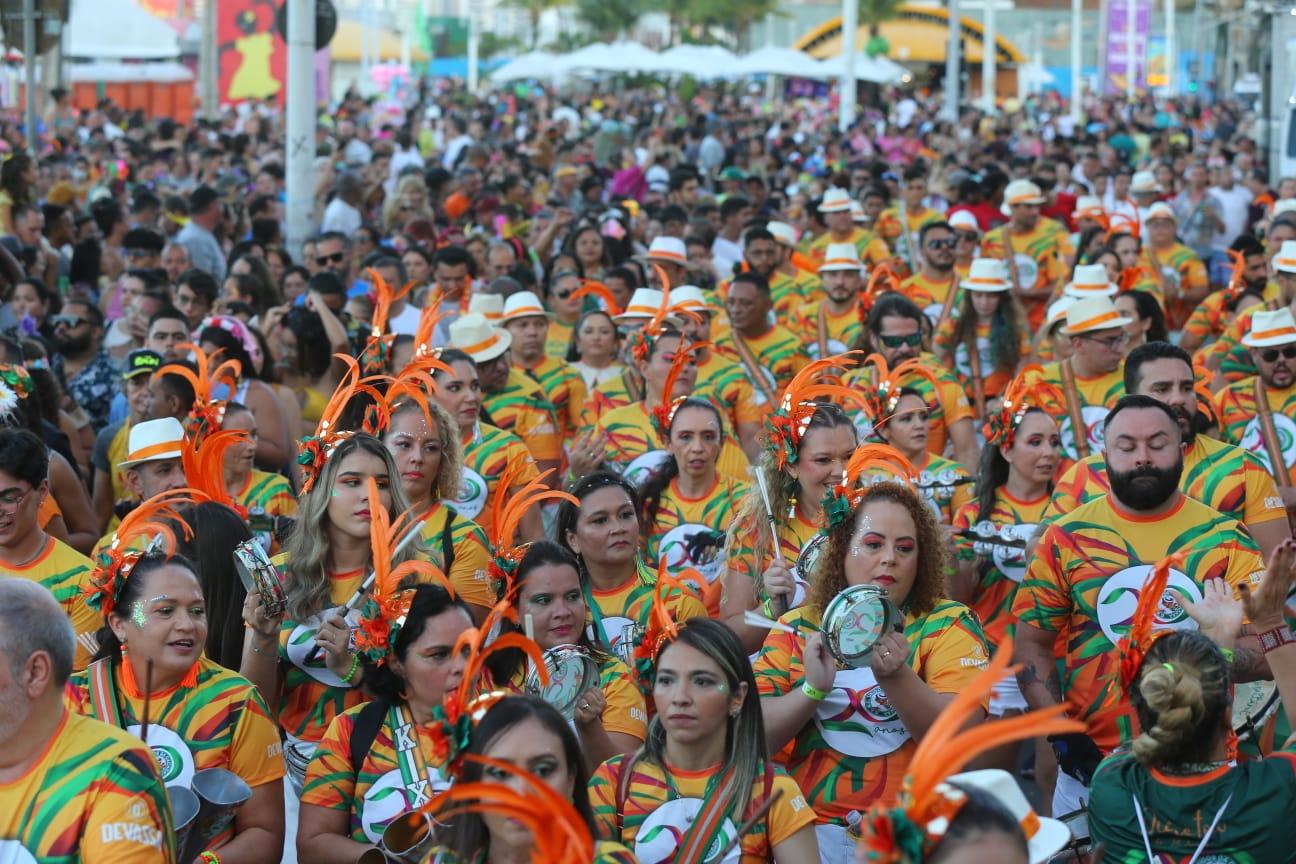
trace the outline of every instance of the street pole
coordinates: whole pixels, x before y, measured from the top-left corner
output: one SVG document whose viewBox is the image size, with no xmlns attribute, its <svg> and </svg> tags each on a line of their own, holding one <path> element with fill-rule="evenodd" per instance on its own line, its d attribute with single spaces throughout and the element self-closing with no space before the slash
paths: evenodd
<svg viewBox="0 0 1296 864">
<path fill-rule="evenodd" d="M 1205 85 L 1209 78 L 1204 60 L 1204 35 L 1203 0 L 1195 0 L 1193 16 L 1193 54 L 1195 66 L 1195 77 L 1199 84 L 1199 95 L 1205 95 Z"/>
<path fill-rule="evenodd" d="M 995 8 L 997 0 L 985 0 L 985 11 L 983 37 L 982 82 L 982 109 L 988 114 L 994 114 L 995 109 L 997 46 Z"/>
<path fill-rule="evenodd" d="M 1082 87 L 1082 37 L 1083 15 L 1083 0 L 1071 0 L 1070 64 L 1071 68 L 1071 88 L 1070 115 L 1073 122 L 1078 126 L 1082 119 L 1081 115 Z"/>
<path fill-rule="evenodd" d="M 1128 100 L 1133 101 L 1136 95 L 1137 57 L 1134 43 L 1135 23 L 1134 19 L 1137 12 L 1137 5 L 1136 0 L 1124 0 L 1126 6 L 1125 39 L 1126 94 Z"/>
<path fill-rule="evenodd" d="M 1176 21 L 1176 0 L 1165 0 L 1166 38 L 1165 68 L 1166 80 L 1166 92 L 1172 98 L 1177 97 L 1177 44 Z"/>
<path fill-rule="evenodd" d="M 216 54 L 217 4 L 218 0 L 204 0 L 203 21 L 200 48 L 200 65 L 202 113 L 204 118 L 214 121 L 218 114 L 219 66 Z"/>
<path fill-rule="evenodd" d="M 959 0 L 948 0 L 949 17 L 947 55 L 946 60 L 942 114 L 947 121 L 957 123 L 959 118 L 961 47 L 961 24 L 959 6 Z"/>
<path fill-rule="evenodd" d="M 468 0 L 467 6 L 468 16 L 468 38 L 467 49 L 468 57 L 467 84 L 469 92 L 475 94 L 478 88 L 478 82 L 479 29 L 477 18 L 476 0 Z"/>
<path fill-rule="evenodd" d="M 314 193 L 315 121 L 316 98 L 314 76 L 314 60 L 316 35 L 315 3 L 311 0 L 288 0 L 288 14 L 286 119 L 287 125 L 286 166 L 287 245 L 293 257 L 300 257 L 301 247 L 314 230 Z"/>
<path fill-rule="evenodd" d="M 855 120 L 855 107 L 857 88 L 855 73 L 856 46 L 858 29 L 858 0 L 842 0 L 842 48 L 843 54 L 840 84 L 839 129 L 844 132 L 852 126 Z"/>
<path fill-rule="evenodd" d="M 37 133 L 36 120 L 36 104 L 38 96 L 36 86 L 35 64 L 36 60 L 36 34 L 35 25 L 36 19 L 35 0 L 23 0 L 23 43 L 25 82 L 25 106 L 24 117 L 26 142 L 29 153 L 34 156 L 36 152 Z"/>
</svg>

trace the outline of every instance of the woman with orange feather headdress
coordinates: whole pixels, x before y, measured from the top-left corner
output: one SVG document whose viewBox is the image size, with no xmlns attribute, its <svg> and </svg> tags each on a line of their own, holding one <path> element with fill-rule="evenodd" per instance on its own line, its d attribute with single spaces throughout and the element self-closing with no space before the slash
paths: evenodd
<svg viewBox="0 0 1296 864">
<path fill-rule="evenodd" d="M 1026 366 L 1006 389 L 998 410 L 991 414 L 982 428 L 985 441 L 973 499 L 960 506 L 954 520 L 957 575 L 951 580 L 951 596 L 971 606 L 977 613 L 992 651 L 997 651 L 1012 629 L 1011 602 L 1026 570 L 1027 550 L 1048 506 L 1061 459 L 1060 435 L 1057 422 L 1049 413 L 1065 402 L 1055 386 L 1042 380 L 1040 366 Z M 1013 677 L 996 683 L 988 710 L 996 717 L 1025 710 L 1026 704 Z M 1006 767 L 1013 754 L 1003 751 L 994 754 L 1006 761 L 996 767 Z"/>
<path fill-rule="evenodd" d="M 187 788 L 199 772 L 229 772 L 250 790 L 247 801 L 209 833 L 189 838 L 190 861 L 203 851 L 232 862 L 277 860 L 284 843 L 282 762 L 276 757 L 280 734 L 254 684 L 205 655 L 204 648 L 210 624 L 203 589 L 193 563 L 174 554 L 178 538 L 192 535 L 180 509 L 205 497 L 187 488 L 162 492 L 145 501 L 123 519 L 106 550 L 100 554 L 88 584 L 84 603 L 103 614 L 94 663 L 66 683 L 65 700 L 70 709 L 125 730 L 147 742 L 158 756 L 162 780 Z M 154 860 L 166 860 L 155 849 Z M 119 852 L 108 858 L 131 857 Z"/>
<path fill-rule="evenodd" d="M 763 454 L 751 474 L 752 483 L 729 529 L 725 552 L 726 562 L 720 618 L 736 630 L 749 652 L 759 649 L 764 633 L 743 623 L 744 612 L 760 607 L 771 617 L 799 604 L 805 592 L 801 577 L 794 573 L 795 565 L 823 525 L 823 502 L 828 489 L 840 479 L 845 463 L 857 445 L 857 433 L 843 407 L 858 405 L 858 394 L 840 384 L 837 371 L 851 364 L 854 355 L 846 354 L 814 361 L 793 377 L 767 422 Z"/>
<path fill-rule="evenodd" d="M 767 744 L 773 752 L 787 747 L 783 763 L 807 796 L 817 816 L 820 853 L 825 860 L 839 860 L 854 847 L 846 833 L 852 812 L 893 804 L 918 743 L 928 734 L 942 708 L 969 684 L 988 659 L 980 624 L 969 608 L 945 597 L 946 546 L 931 512 L 912 485 L 914 470 L 894 448 L 870 444 L 853 453 L 827 501 L 823 546 L 814 564 L 806 602 L 772 623 L 753 671 L 761 694 Z M 850 666 L 838 666 L 821 626 L 830 607 L 847 588 L 854 591 L 840 602 L 858 602 L 871 594 L 857 586 L 869 586 L 891 604 L 897 629 L 878 628 L 868 652 Z M 873 482 L 872 474 L 891 473 L 897 479 Z M 869 620 L 870 612 L 855 610 L 852 620 Z M 859 645 L 849 653 L 861 656 Z"/>
<path fill-rule="evenodd" d="M 390 823 L 425 806 L 436 792 L 447 787 L 453 776 L 441 733 L 433 729 L 448 695 L 458 688 L 467 672 L 462 654 L 452 649 L 472 628 L 472 619 L 441 570 L 425 560 L 409 560 L 391 564 L 404 539 L 418 534 L 417 516 L 407 512 L 392 520 L 381 506 L 373 511 L 368 537 L 374 551 L 372 583 L 360 607 L 353 635 L 357 672 L 351 681 L 361 680 L 374 701 L 349 707 L 332 718 L 306 770 L 297 843 L 303 861 L 355 861 L 368 844 L 379 843 Z M 377 480 L 367 478 L 369 501 L 379 497 Z"/>
<path fill-rule="evenodd" d="M 457 783 L 432 801 L 427 811 L 450 826 L 427 859 L 434 864 L 486 864 L 491 861 L 542 861 L 548 864 L 634 864 L 636 858 L 621 844 L 594 838 L 595 822 L 587 787 L 589 771 L 581 757 L 581 743 L 564 716 L 535 696 L 509 696 L 494 703 L 474 726 Z"/>
</svg>

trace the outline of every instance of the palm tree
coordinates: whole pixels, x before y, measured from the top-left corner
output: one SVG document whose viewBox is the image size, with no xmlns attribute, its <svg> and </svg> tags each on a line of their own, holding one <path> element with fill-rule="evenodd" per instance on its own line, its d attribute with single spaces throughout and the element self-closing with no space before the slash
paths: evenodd
<svg viewBox="0 0 1296 864">
<path fill-rule="evenodd" d="M 613 41 L 620 37 L 625 30 L 632 29 L 639 16 L 640 4 L 635 0 L 575 0 L 575 17 L 585 25 L 602 41 Z"/>
<path fill-rule="evenodd" d="M 503 0 L 506 5 L 523 10 L 527 15 L 530 28 L 530 47 L 533 51 L 537 46 L 539 35 L 539 22 L 542 15 L 546 10 L 557 7 L 567 5 L 570 0 Z"/>
</svg>

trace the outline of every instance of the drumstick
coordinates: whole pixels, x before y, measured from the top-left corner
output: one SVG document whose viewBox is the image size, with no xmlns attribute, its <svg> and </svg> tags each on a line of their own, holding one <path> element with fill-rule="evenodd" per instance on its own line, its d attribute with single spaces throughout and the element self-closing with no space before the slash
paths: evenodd
<svg viewBox="0 0 1296 864">
<path fill-rule="evenodd" d="M 778 631 L 796 635 L 797 633 L 796 629 L 789 625 L 766 617 L 752 610 L 746 610 L 744 613 L 744 623 L 749 626 L 759 628 Z"/>
<path fill-rule="evenodd" d="M 527 639 L 534 642 L 534 632 L 533 619 L 531 613 L 524 614 L 524 629 Z M 527 678 L 528 680 L 535 671 L 533 662 L 529 654 L 527 656 Z"/>
<path fill-rule="evenodd" d="M 773 510 L 765 477 L 759 467 L 754 467 L 751 471 L 756 483 L 767 517 L 770 530 L 771 540 L 775 553 L 784 564 L 789 571 L 793 570 L 794 565 L 786 559 L 779 540 L 776 517 Z M 780 615 L 788 611 L 788 601 L 785 595 L 780 595 L 774 601 Z"/>
<path fill-rule="evenodd" d="M 347 611 L 354 611 L 357 606 L 372 585 L 376 577 L 376 572 L 372 570 L 345 605 Z M 391 553 L 394 558 L 421 532 L 413 525 Z"/>
<path fill-rule="evenodd" d="M 144 697 L 139 737 L 143 740 L 146 746 L 148 745 L 147 738 L 149 723 L 149 713 L 151 698 L 151 687 L 153 667 L 153 660 L 147 660 L 146 667 L 144 689 Z"/>
<path fill-rule="evenodd" d="M 722 861 L 735 846 L 740 843 L 743 836 L 751 831 L 758 822 L 764 819 L 772 807 L 782 796 L 782 789 L 776 789 L 757 809 L 749 820 L 743 823 L 737 830 L 735 835 L 719 854 L 713 860 Z"/>
</svg>

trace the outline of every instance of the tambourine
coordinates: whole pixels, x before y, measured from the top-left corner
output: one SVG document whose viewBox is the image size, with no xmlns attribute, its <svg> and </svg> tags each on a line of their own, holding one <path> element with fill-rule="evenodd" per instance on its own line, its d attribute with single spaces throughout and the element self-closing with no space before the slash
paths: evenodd
<svg viewBox="0 0 1296 864">
<path fill-rule="evenodd" d="M 282 615 L 286 609 L 286 596 L 281 575 L 258 540 L 254 538 L 236 545 L 233 553 L 235 568 L 247 592 L 257 592 L 266 615 L 272 618 Z"/>
<path fill-rule="evenodd" d="M 924 491 L 951 488 L 968 484 L 975 483 L 975 477 L 960 475 L 952 469 L 945 469 L 938 472 L 926 470 L 921 471 L 919 475 L 919 481 L 916 488 Z"/>
<path fill-rule="evenodd" d="M 884 590 L 874 585 L 855 585 L 847 588 L 832 599 L 825 610 L 821 625 L 829 651 L 841 666 L 849 668 L 862 668 L 868 665 L 872 650 L 884 634 L 901 629 L 902 619 L 900 611 L 887 597 Z"/>
<path fill-rule="evenodd" d="M 968 537 L 975 541 L 974 546 L 978 544 L 985 544 L 991 546 L 1004 546 L 1016 548 L 1024 548 L 1029 542 L 1037 527 L 1033 525 L 1021 525 L 1013 524 L 997 525 L 989 521 L 982 521 L 975 524 L 969 529 L 959 532 L 960 536 Z"/>
<path fill-rule="evenodd" d="M 1257 732 L 1277 710 L 1280 700 L 1275 684 L 1271 681 L 1240 682 L 1235 688 L 1231 712 L 1232 726 L 1239 741 L 1244 741 L 1254 737 Z"/>
<path fill-rule="evenodd" d="M 798 580 L 807 583 L 811 583 L 811 575 L 823 551 L 829 536 L 821 533 L 812 538 L 802 549 L 798 556 L 794 565 L 794 574 Z"/>
<path fill-rule="evenodd" d="M 633 623 L 624 625 L 620 638 L 616 644 L 614 653 L 624 662 L 633 668 L 634 664 L 634 652 L 642 638 L 640 625 Z"/>
<path fill-rule="evenodd" d="M 548 684 L 542 687 L 538 670 L 533 668 L 527 675 L 524 686 L 526 693 L 538 696 L 555 708 L 568 720 L 573 719 L 576 706 L 583 695 L 599 683 L 599 669 L 597 664 L 584 648 L 571 644 L 555 646 L 544 653 L 544 660 L 549 678 Z"/>
</svg>

